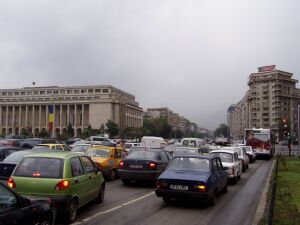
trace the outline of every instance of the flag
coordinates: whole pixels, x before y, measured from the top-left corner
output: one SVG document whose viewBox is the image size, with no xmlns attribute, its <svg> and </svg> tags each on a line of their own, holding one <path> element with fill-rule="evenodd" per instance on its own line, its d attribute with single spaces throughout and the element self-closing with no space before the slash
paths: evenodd
<svg viewBox="0 0 300 225">
<path fill-rule="evenodd" d="M 49 132 L 52 132 L 53 131 L 54 117 L 54 109 L 53 105 L 49 105 L 48 108 L 48 126 Z"/>
</svg>

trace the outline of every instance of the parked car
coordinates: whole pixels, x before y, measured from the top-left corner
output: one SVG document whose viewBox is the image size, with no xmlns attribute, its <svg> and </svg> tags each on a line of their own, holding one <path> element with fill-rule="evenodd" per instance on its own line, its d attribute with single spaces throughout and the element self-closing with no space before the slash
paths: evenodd
<svg viewBox="0 0 300 225">
<path fill-rule="evenodd" d="M 66 146 L 68 145 L 62 144 L 39 144 L 34 147 L 43 147 L 50 149 L 48 150 L 56 150 L 69 151 L 71 150 L 70 147 Z M 36 149 L 38 148 L 34 148 Z"/>
<path fill-rule="evenodd" d="M 119 167 L 121 160 L 125 158 L 127 156 L 127 152 L 121 148 L 112 147 L 106 146 L 95 146 L 87 150 L 85 154 L 89 156 L 97 165 L 100 165 L 103 175 L 109 180 L 114 180 L 118 174 Z"/>
<path fill-rule="evenodd" d="M 120 162 L 119 173 L 120 178 L 124 184 L 128 184 L 132 181 L 156 181 L 160 174 L 164 171 L 168 164 L 172 156 L 168 151 L 157 149 L 150 149 L 148 150 L 137 150 L 133 151 L 124 159 Z"/>
<path fill-rule="evenodd" d="M 15 147 L 0 147 L 0 162 L 2 161 L 11 154 L 17 151 L 24 150 L 23 148 Z"/>
<path fill-rule="evenodd" d="M 14 170 L 12 175 L 8 181 L 8 186 L 20 194 L 28 196 L 33 196 L 47 197 L 54 201 L 58 212 L 60 214 L 68 221 L 74 221 L 77 215 L 77 209 L 94 200 L 100 203 L 104 200 L 105 183 L 102 174 L 97 167 L 89 157 L 73 153 L 62 151 L 54 151 L 52 152 L 42 152 L 26 155 L 20 162 Z"/>
<path fill-rule="evenodd" d="M 223 150 L 219 149 L 221 150 L 214 150 L 209 153 L 209 155 L 213 156 L 218 157 L 221 159 L 222 164 L 224 168 L 227 172 L 229 177 L 228 177 L 231 182 L 235 184 L 236 184 L 241 177 L 242 171 L 242 166 L 241 162 L 238 157 L 238 153 L 232 150 Z"/>
<path fill-rule="evenodd" d="M 56 211 L 53 202 L 49 201 L 49 199 L 33 197 L 24 197 L 18 194 L 10 189 L 4 185 L 0 183 L 0 225 L 28 225 L 33 224 L 31 225 L 39 224 L 43 225 L 50 224 L 54 225 L 56 215 Z"/>
<path fill-rule="evenodd" d="M 249 159 L 246 153 L 246 150 L 241 147 L 225 147 L 222 149 L 227 150 L 233 150 L 237 152 L 238 154 L 239 159 L 241 160 L 242 166 L 242 172 L 244 172 L 248 169 L 249 165 Z"/>
<path fill-rule="evenodd" d="M 222 165 L 220 158 L 212 156 L 192 155 L 186 156 L 174 156 L 166 170 L 160 175 L 157 181 L 155 190 L 157 197 L 161 197 L 167 203 L 174 199 L 186 199 L 204 201 L 213 205 L 215 204 L 217 195 L 221 192 L 226 192 L 228 184 L 228 175 Z"/>
<path fill-rule="evenodd" d="M 242 148 L 246 150 L 246 154 L 248 155 L 249 161 L 250 163 L 254 163 L 256 159 L 256 154 L 254 150 L 251 146 L 241 146 Z"/>
</svg>

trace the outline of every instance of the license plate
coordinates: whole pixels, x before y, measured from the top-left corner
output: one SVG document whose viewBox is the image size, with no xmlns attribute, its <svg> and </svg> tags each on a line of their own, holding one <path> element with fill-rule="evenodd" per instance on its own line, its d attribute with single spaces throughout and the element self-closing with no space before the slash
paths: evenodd
<svg viewBox="0 0 300 225">
<path fill-rule="evenodd" d="M 143 165 L 130 165 L 130 168 L 143 168 Z"/>
<path fill-rule="evenodd" d="M 170 185 L 170 189 L 174 190 L 178 190 L 187 191 L 188 190 L 188 186 L 178 185 Z"/>
</svg>

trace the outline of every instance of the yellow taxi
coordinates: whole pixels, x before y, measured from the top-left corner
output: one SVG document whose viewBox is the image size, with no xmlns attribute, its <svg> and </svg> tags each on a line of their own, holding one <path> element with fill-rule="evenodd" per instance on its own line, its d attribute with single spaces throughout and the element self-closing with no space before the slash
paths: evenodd
<svg viewBox="0 0 300 225">
<path fill-rule="evenodd" d="M 69 151 L 71 150 L 67 145 L 63 144 L 39 144 L 35 146 L 34 149 L 43 148 L 49 148 L 51 150 L 58 150 Z"/>
<path fill-rule="evenodd" d="M 127 152 L 122 148 L 113 147 L 111 146 L 95 146 L 87 150 L 86 155 L 88 155 L 99 167 L 100 165 L 104 177 L 110 180 L 114 180 L 116 177 L 118 172 L 120 161 L 127 156 Z"/>
</svg>

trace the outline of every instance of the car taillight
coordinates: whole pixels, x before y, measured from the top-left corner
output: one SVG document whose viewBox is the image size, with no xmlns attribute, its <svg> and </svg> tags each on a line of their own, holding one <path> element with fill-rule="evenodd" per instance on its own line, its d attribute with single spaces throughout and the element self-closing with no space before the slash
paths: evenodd
<svg viewBox="0 0 300 225">
<path fill-rule="evenodd" d="M 119 165 L 119 168 L 124 168 L 124 162 L 122 160 Z"/>
<path fill-rule="evenodd" d="M 154 162 L 150 162 L 149 164 L 149 168 L 155 170 L 156 168 L 156 163 Z"/>
<path fill-rule="evenodd" d="M 7 183 L 10 188 L 16 188 L 16 184 L 13 179 L 13 178 L 10 177 Z"/>
<path fill-rule="evenodd" d="M 168 185 L 166 182 L 158 181 L 156 183 L 156 188 L 159 189 L 165 189 L 169 186 Z"/>
<path fill-rule="evenodd" d="M 57 192 L 58 191 L 65 190 L 69 188 L 71 184 L 70 183 L 68 180 L 61 180 L 56 186 L 55 188 Z"/>
</svg>

